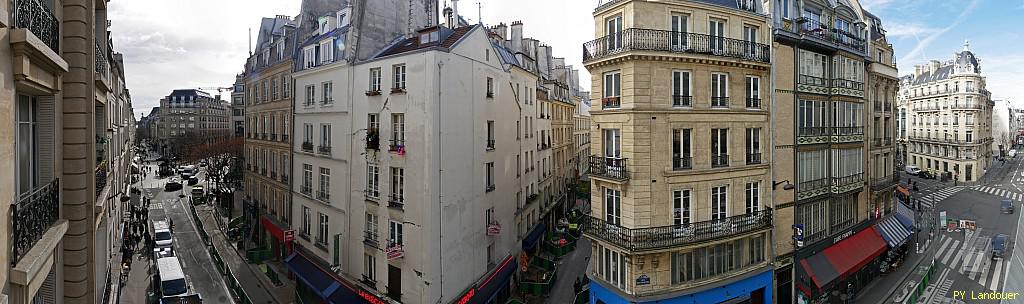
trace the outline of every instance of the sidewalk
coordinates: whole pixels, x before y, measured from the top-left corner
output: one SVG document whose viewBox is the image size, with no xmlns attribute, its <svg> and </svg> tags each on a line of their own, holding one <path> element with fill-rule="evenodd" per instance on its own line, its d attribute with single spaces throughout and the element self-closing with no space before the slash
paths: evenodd
<svg viewBox="0 0 1024 304">
<path fill-rule="evenodd" d="M 585 274 L 591 254 L 591 241 L 584 237 L 577 241 L 576 249 L 561 259 L 556 265 L 557 279 L 546 302 L 556 304 L 573 303 L 575 299 L 573 292 L 573 285 L 577 278 L 581 278 L 581 282 L 586 280 Z"/>
<path fill-rule="evenodd" d="M 934 217 L 934 209 L 926 209 L 928 219 L 922 218 L 917 224 L 920 229 L 919 234 L 921 238 L 921 253 L 917 253 L 913 235 L 907 240 L 909 249 L 903 262 L 894 272 L 876 278 L 859 293 L 855 299 L 857 303 L 893 303 L 893 299 L 905 297 L 924 278 L 920 270 L 929 266 L 935 253 L 933 242 L 940 232 Z M 935 232 L 932 240 L 928 240 L 929 232 Z"/>
<path fill-rule="evenodd" d="M 253 303 L 294 303 L 294 296 L 295 288 L 293 283 L 283 279 L 282 286 L 274 286 L 264 274 L 254 265 L 247 263 L 241 252 L 237 251 L 227 238 L 221 225 L 216 218 L 213 208 L 210 204 L 196 205 L 196 209 L 210 237 L 211 241 L 225 264 Z"/>
</svg>

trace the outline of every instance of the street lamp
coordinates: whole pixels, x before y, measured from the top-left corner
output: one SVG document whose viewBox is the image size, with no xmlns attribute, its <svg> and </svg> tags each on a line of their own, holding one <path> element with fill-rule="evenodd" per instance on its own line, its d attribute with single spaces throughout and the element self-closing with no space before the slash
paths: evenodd
<svg viewBox="0 0 1024 304">
<path fill-rule="evenodd" d="M 783 186 L 783 190 L 791 190 L 795 189 L 795 185 L 791 184 L 789 180 L 785 180 L 783 181 L 777 182 L 773 182 L 773 183 L 772 187 L 774 191 L 779 184 L 786 184 Z"/>
</svg>

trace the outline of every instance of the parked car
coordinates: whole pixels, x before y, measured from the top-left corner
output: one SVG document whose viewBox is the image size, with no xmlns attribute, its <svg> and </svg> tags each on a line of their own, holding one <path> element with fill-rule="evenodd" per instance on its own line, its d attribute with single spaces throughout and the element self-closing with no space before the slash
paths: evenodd
<svg viewBox="0 0 1024 304">
<path fill-rule="evenodd" d="M 917 176 L 923 179 L 934 179 L 937 177 L 928 171 L 919 170 Z"/>
<path fill-rule="evenodd" d="M 907 165 L 905 168 L 905 172 L 911 175 L 917 175 L 923 171 L 914 165 Z"/>
<path fill-rule="evenodd" d="M 180 181 L 176 179 L 172 179 L 165 184 L 165 191 L 174 191 L 183 189 L 183 185 Z"/>
<path fill-rule="evenodd" d="M 1007 235 L 1005 234 L 999 234 L 992 239 L 992 259 L 1000 258 L 1000 259 L 1004 258 L 1006 253 L 1006 249 Z"/>
<path fill-rule="evenodd" d="M 1002 213 L 1009 214 L 1013 214 L 1015 210 L 1015 207 L 1012 200 L 1008 199 L 1003 199 L 1001 202 L 1000 210 Z"/>
<path fill-rule="evenodd" d="M 198 182 L 198 178 L 195 176 L 190 176 L 187 181 L 189 186 L 194 185 L 196 185 Z"/>
</svg>

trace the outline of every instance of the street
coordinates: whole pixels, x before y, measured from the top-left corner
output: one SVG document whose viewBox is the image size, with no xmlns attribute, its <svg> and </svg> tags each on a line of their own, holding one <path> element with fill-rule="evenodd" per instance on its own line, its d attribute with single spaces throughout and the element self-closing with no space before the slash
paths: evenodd
<svg viewBox="0 0 1024 304">
<path fill-rule="evenodd" d="M 1022 193 L 1019 189 L 1024 185 L 1020 180 L 1021 166 L 1019 159 L 1012 159 L 1003 164 L 997 161 L 977 185 L 954 185 L 950 182 L 918 181 L 922 192 L 917 195 L 926 211 L 931 206 L 934 218 L 939 218 L 940 212 L 945 211 L 947 219 L 975 221 L 976 229 L 958 229 L 951 231 L 945 230 L 946 223 L 936 223 L 942 227 L 928 246 L 938 246 L 934 256 L 937 267 L 934 277 L 922 297 L 923 303 L 953 303 L 972 302 L 972 295 L 995 291 L 1013 291 L 1021 289 L 1009 287 L 1024 285 L 1024 281 L 1007 281 L 1009 260 L 1020 260 L 1022 254 L 1017 254 L 1016 241 L 1020 217 Z M 1009 252 L 1005 258 L 992 258 L 992 239 L 1001 233 L 1009 236 L 1007 247 Z M 1017 210 L 1012 214 L 1003 214 L 999 208 L 1002 199 L 1012 199 Z M 921 235 L 922 246 L 929 235 Z M 1020 270 L 1016 270 L 1017 277 L 1021 276 Z"/>
</svg>

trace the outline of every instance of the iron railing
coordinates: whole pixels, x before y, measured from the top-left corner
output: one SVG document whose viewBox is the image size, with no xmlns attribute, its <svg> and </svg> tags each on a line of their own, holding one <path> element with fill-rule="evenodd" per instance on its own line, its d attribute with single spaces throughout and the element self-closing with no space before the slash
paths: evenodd
<svg viewBox="0 0 1024 304">
<path fill-rule="evenodd" d="M 17 203 L 11 206 L 11 220 L 13 228 L 12 235 L 12 252 L 11 265 L 13 266 L 36 244 L 59 217 L 60 193 L 58 178 L 31 192 L 20 197 Z"/>
<path fill-rule="evenodd" d="M 729 155 L 725 154 L 715 154 L 711 155 L 711 167 L 714 168 L 726 167 L 729 166 Z"/>
<path fill-rule="evenodd" d="M 729 106 L 729 97 L 721 96 L 712 96 L 710 106 L 713 108 L 728 108 Z"/>
<path fill-rule="evenodd" d="M 590 174 L 596 176 L 618 180 L 627 180 L 630 178 L 628 168 L 626 163 L 629 158 L 620 158 L 596 156 L 591 155 L 589 159 L 590 169 Z"/>
<path fill-rule="evenodd" d="M 331 146 L 326 146 L 322 145 L 318 147 L 318 149 L 320 154 L 329 155 L 331 154 L 332 148 Z"/>
<path fill-rule="evenodd" d="M 583 47 L 583 61 L 585 62 L 598 59 L 628 51 L 660 51 L 676 53 L 702 54 L 756 61 L 766 63 L 770 62 L 770 47 L 765 44 L 742 40 L 704 34 L 640 28 L 629 28 L 585 43 Z"/>
<path fill-rule="evenodd" d="M 983 105 L 979 103 L 973 103 L 975 102 L 970 103 L 964 102 L 955 102 L 951 104 L 951 108 L 954 109 L 982 109 Z"/>
<path fill-rule="evenodd" d="M 898 172 L 893 172 L 893 175 L 873 179 L 872 184 L 872 191 L 880 191 L 888 188 L 893 187 L 898 184 L 900 176 Z"/>
<path fill-rule="evenodd" d="M 395 193 L 393 193 L 389 195 L 388 207 L 400 210 L 404 209 L 404 196 L 401 194 Z"/>
<path fill-rule="evenodd" d="M 750 165 L 761 164 L 762 162 L 762 154 L 760 153 L 748 153 L 746 156 L 746 164 Z"/>
<path fill-rule="evenodd" d="M 854 90 L 863 91 L 864 89 L 864 83 L 851 80 L 837 78 L 832 80 L 833 87 L 838 88 L 842 88 Z"/>
<path fill-rule="evenodd" d="M 826 87 L 827 86 L 828 80 L 825 78 L 814 76 L 801 74 L 798 78 L 798 84 L 803 84 Z"/>
<path fill-rule="evenodd" d="M 52 50 L 56 53 L 60 54 L 59 45 L 60 36 L 59 28 L 60 22 L 46 5 L 39 0 L 15 0 L 15 14 L 14 27 L 28 29 Z"/>
<path fill-rule="evenodd" d="M 364 244 L 365 244 L 374 248 L 379 248 L 378 233 L 374 231 L 364 231 L 364 241 L 363 239 Z"/>
<path fill-rule="evenodd" d="M 308 152 L 312 152 L 313 150 L 313 146 L 312 142 L 308 142 L 307 140 L 307 142 L 303 142 L 301 146 L 302 150 Z"/>
<path fill-rule="evenodd" d="M 108 65 L 106 54 L 103 50 L 98 41 L 95 45 L 95 73 L 99 74 L 105 78 L 106 76 L 106 72 Z"/>
<path fill-rule="evenodd" d="M 602 109 L 616 108 L 620 108 L 621 106 L 621 102 L 619 97 L 606 97 L 601 99 L 602 105 Z"/>
<path fill-rule="evenodd" d="M 98 200 L 102 191 L 105 187 L 107 183 L 108 171 L 109 169 L 106 162 L 102 162 L 95 170 L 95 196 Z"/>
<path fill-rule="evenodd" d="M 797 186 L 798 192 L 814 190 L 829 186 L 829 180 L 826 178 L 821 178 L 819 179 L 811 180 L 799 182 Z"/>
<path fill-rule="evenodd" d="M 846 126 L 844 127 L 831 127 L 831 135 L 839 136 L 858 135 L 864 135 L 864 126 Z"/>
<path fill-rule="evenodd" d="M 302 185 L 300 188 L 300 192 L 303 194 L 307 195 L 311 195 L 312 191 L 312 190 L 311 186 L 307 185 Z"/>
<path fill-rule="evenodd" d="M 692 101 L 693 97 L 691 96 L 677 95 L 673 95 L 673 106 L 676 107 L 688 107 L 692 106 Z"/>
<path fill-rule="evenodd" d="M 853 34 L 839 29 L 832 28 L 827 25 L 811 19 L 800 17 L 797 21 L 798 25 L 797 27 L 798 33 L 817 38 L 826 42 L 830 42 L 845 46 L 862 52 L 864 51 L 865 41 Z"/>
<path fill-rule="evenodd" d="M 828 130 L 829 132 L 829 127 L 798 127 L 798 136 L 822 136 L 829 135 Z"/>
<path fill-rule="evenodd" d="M 760 109 L 761 107 L 761 99 L 759 98 L 746 98 L 746 101 L 745 108 L 750 109 Z"/>
<path fill-rule="evenodd" d="M 692 156 L 688 154 L 684 154 L 680 156 L 678 155 L 673 158 L 673 170 L 685 170 L 692 169 Z"/>
<path fill-rule="evenodd" d="M 855 183 L 864 182 L 864 173 L 857 173 L 849 175 L 840 177 L 831 177 L 832 182 L 832 186 L 843 186 Z"/>
<path fill-rule="evenodd" d="M 675 247 L 718 239 L 722 239 L 772 227 L 772 210 L 770 209 L 719 219 L 665 226 L 641 228 L 626 228 L 592 216 L 584 217 L 582 231 L 591 237 L 600 239 L 633 252 Z"/>
</svg>

